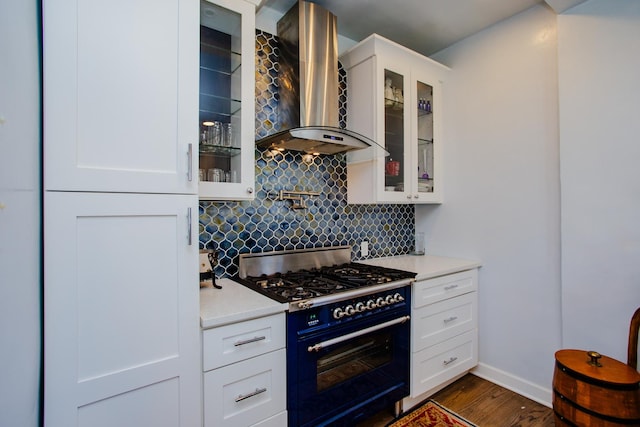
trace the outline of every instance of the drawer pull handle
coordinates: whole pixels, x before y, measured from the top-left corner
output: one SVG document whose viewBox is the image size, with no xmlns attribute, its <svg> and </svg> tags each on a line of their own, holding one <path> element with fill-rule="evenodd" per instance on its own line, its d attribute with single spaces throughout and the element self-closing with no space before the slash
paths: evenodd
<svg viewBox="0 0 640 427">
<path fill-rule="evenodd" d="M 456 357 L 450 357 L 450 359 L 448 360 L 443 361 L 443 364 L 446 366 L 454 362 L 459 358 Z"/>
<path fill-rule="evenodd" d="M 239 395 L 235 400 L 236 403 L 255 396 L 265 392 L 267 391 L 267 388 L 257 388 L 252 392 L 245 395 Z"/>
<path fill-rule="evenodd" d="M 444 289 L 446 291 L 451 290 L 457 288 L 458 286 L 458 284 L 451 284 L 453 285 L 445 286 Z"/>
<path fill-rule="evenodd" d="M 240 346 L 264 340 L 266 339 L 266 336 L 258 336 L 260 337 L 255 337 L 250 339 L 239 341 L 238 341 L 233 345 L 236 346 Z"/>
<path fill-rule="evenodd" d="M 444 323 L 446 324 L 456 320 L 459 318 L 456 316 L 452 316 L 446 319 L 444 319 Z"/>
</svg>

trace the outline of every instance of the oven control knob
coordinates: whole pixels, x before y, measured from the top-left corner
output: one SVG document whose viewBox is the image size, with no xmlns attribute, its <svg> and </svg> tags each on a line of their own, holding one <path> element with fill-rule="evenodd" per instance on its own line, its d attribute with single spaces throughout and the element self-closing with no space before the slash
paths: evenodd
<svg viewBox="0 0 640 427">
<path fill-rule="evenodd" d="M 375 309 L 377 306 L 374 300 L 370 299 L 372 300 L 368 300 L 366 304 L 366 309 L 371 310 Z"/>
<path fill-rule="evenodd" d="M 338 319 L 342 318 L 345 314 L 342 309 L 342 308 L 339 307 L 333 310 L 333 315 L 334 319 Z"/>
<path fill-rule="evenodd" d="M 377 307 L 383 307 L 387 304 L 383 297 L 378 297 L 376 300 Z"/>
<path fill-rule="evenodd" d="M 395 303 L 396 301 L 393 295 L 387 295 L 385 298 L 385 302 L 390 305 L 391 304 Z"/>
<path fill-rule="evenodd" d="M 366 307 L 364 303 L 362 302 L 358 302 L 355 306 L 355 310 L 357 313 L 361 313 L 365 311 L 366 311 Z"/>
<path fill-rule="evenodd" d="M 394 298 L 396 302 L 400 302 L 404 301 L 404 297 L 399 293 L 395 293 Z"/>
<path fill-rule="evenodd" d="M 354 314 L 355 314 L 356 311 L 352 305 L 347 305 L 344 311 L 344 312 L 346 316 L 350 316 Z"/>
</svg>

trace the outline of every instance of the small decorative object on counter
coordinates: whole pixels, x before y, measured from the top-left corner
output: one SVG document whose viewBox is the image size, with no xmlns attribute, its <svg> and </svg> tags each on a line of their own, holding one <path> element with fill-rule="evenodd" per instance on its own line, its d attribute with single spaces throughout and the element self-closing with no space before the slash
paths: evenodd
<svg viewBox="0 0 640 427">
<path fill-rule="evenodd" d="M 215 289 L 222 289 L 221 286 L 216 284 L 215 272 L 215 268 L 218 262 L 218 251 L 205 249 L 206 250 L 200 250 L 200 288 L 207 287 L 209 279 Z"/>
<path fill-rule="evenodd" d="M 415 244 L 414 251 L 410 254 L 415 255 L 424 255 L 425 253 L 425 233 L 421 232 L 417 232 L 415 235 Z"/>
</svg>

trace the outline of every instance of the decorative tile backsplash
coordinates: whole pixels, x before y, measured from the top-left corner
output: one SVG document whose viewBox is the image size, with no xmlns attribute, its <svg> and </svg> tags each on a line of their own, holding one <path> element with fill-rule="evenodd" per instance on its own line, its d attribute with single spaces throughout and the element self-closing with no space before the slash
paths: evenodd
<svg viewBox="0 0 640 427">
<path fill-rule="evenodd" d="M 360 241 L 369 240 L 369 258 L 405 254 L 413 249 L 415 205 L 382 204 L 378 205 L 347 205 L 346 159 L 344 154 L 314 157 L 312 161 L 303 158 L 303 153 L 293 152 L 273 154 L 268 150 L 256 149 L 256 194 L 254 201 L 226 202 L 200 201 L 200 249 L 215 249 L 219 250 L 219 264 L 216 270 L 217 277 L 232 277 L 238 273 L 238 257 L 240 253 L 274 251 L 345 245 L 352 245 L 352 259 L 360 260 Z M 256 31 L 256 138 L 263 137 L 278 130 L 277 105 L 277 37 L 261 31 Z M 304 209 L 293 209 L 291 200 L 277 200 L 280 190 L 314 192 L 318 196 L 303 196 Z M 346 125 L 346 74 L 340 66 L 340 127 Z"/>
</svg>

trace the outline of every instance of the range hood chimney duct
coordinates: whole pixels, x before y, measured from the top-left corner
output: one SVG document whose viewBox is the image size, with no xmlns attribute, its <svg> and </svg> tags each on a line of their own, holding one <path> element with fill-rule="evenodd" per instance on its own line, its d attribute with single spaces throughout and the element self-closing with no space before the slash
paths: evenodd
<svg viewBox="0 0 640 427">
<path fill-rule="evenodd" d="M 332 154 L 376 146 L 375 142 L 355 132 L 339 128 L 338 113 L 339 109 L 337 19 L 332 13 L 316 4 L 299 0 L 277 23 L 280 52 L 279 62 L 280 70 L 278 78 L 279 93 L 278 116 L 281 130 L 256 142 L 258 147 L 282 150 L 292 150 L 315 154 Z"/>
</svg>

